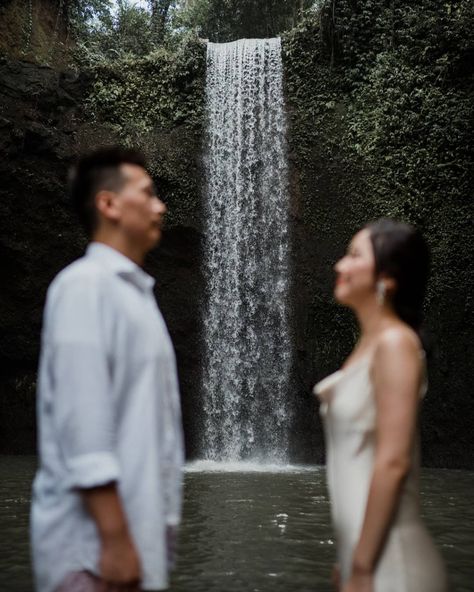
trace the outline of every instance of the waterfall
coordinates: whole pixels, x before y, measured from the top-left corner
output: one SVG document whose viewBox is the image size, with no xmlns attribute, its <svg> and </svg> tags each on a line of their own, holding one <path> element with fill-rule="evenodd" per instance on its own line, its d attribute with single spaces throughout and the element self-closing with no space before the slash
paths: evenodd
<svg viewBox="0 0 474 592">
<path fill-rule="evenodd" d="M 285 141 L 286 125 L 282 84 L 281 39 L 244 39 L 232 43 L 208 44 L 206 98 L 207 111 L 205 229 L 204 265 L 207 284 L 207 298 L 204 312 L 203 425 L 201 429 L 201 457 L 212 460 L 233 460 L 250 459 L 284 463 L 288 458 L 288 436 L 290 417 L 288 398 L 288 381 L 291 360 L 288 313 L 289 260 L 288 199 L 288 179 Z"/>
</svg>

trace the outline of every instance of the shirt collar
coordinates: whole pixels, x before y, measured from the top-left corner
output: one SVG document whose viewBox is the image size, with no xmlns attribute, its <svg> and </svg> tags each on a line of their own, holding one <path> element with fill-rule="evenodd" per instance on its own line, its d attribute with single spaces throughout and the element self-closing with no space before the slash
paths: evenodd
<svg viewBox="0 0 474 592">
<path fill-rule="evenodd" d="M 152 290 L 155 283 L 154 279 L 130 259 L 115 249 L 103 243 L 95 242 L 91 242 L 86 249 L 86 256 L 99 261 L 114 273 L 130 281 L 143 291 Z"/>
</svg>

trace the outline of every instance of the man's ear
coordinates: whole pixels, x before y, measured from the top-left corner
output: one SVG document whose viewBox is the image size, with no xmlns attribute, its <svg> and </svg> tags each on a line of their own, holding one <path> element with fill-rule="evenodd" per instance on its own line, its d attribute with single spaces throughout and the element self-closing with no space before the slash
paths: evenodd
<svg viewBox="0 0 474 592">
<path fill-rule="evenodd" d="M 114 192 L 107 190 L 101 190 L 96 194 L 95 199 L 95 205 L 98 212 L 100 216 L 108 220 L 113 221 L 117 221 L 120 217 L 120 209 L 118 206 L 117 196 Z"/>
</svg>

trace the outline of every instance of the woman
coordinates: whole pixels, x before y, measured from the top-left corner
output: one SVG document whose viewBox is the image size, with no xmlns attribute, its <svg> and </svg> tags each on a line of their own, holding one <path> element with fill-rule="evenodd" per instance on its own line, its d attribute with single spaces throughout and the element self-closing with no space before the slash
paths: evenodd
<svg viewBox="0 0 474 592">
<path fill-rule="evenodd" d="M 335 266 L 337 276 L 334 294 L 337 301 L 355 311 L 360 327 L 360 339 L 342 368 L 315 386 L 315 390 L 321 401 L 321 414 L 324 420 L 328 452 L 327 467 L 333 519 L 338 547 L 339 562 L 334 575 L 337 589 L 343 592 L 443 592 L 447 590 L 446 575 L 442 561 L 420 519 L 418 494 L 419 460 L 417 421 L 419 401 L 426 389 L 424 353 L 417 332 L 420 326 L 423 300 L 429 267 L 429 251 L 421 235 L 409 225 L 384 218 L 369 225 L 354 236 L 346 254 Z"/>
</svg>

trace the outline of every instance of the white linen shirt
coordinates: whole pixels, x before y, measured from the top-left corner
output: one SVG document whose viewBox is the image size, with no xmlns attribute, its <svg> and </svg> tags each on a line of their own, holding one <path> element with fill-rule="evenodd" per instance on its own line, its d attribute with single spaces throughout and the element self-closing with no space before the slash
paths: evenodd
<svg viewBox="0 0 474 592">
<path fill-rule="evenodd" d="M 84 508 L 79 489 L 99 486 L 116 480 L 133 539 L 141 559 L 143 590 L 160 590 L 168 587 L 166 536 L 166 526 L 179 524 L 181 510 L 183 447 L 181 416 L 175 358 L 169 334 L 153 295 L 154 280 L 128 258 L 104 244 L 90 243 L 86 255 L 60 272 L 48 289 L 42 336 L 37 405 L 40 465 L 34 482 L 31 523 L 34 572 L 37 592 L 53 592 L 68 572 L 86 569 L 97 574 L 100 545 L 95 523 Z"/>
</svg>

